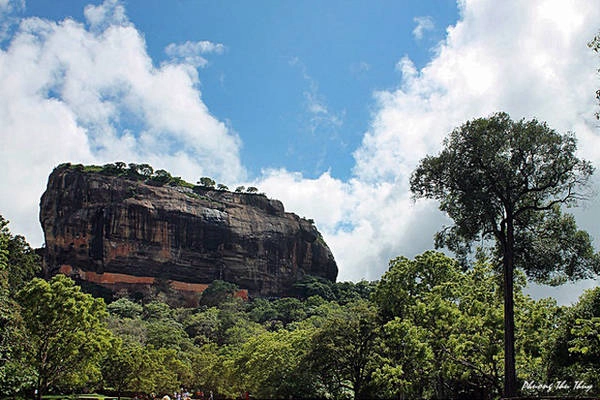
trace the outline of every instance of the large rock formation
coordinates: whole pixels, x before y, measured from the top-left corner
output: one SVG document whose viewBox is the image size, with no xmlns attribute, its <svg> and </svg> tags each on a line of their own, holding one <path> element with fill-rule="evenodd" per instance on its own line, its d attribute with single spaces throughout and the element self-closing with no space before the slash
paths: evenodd
<svg viewBox="0 0 600 400">
<path fill-rule="evenodd" d="M 48 276 L 61 272 L 115 290 L 136 285 L 168 284 L 175 290 L 199 292 L 216 279 L 233 282 L 253 295 L 266 296 L 280 296 L 288 293 L 293 284 L 306 275 L 318 276 L 336 281 L 337 267 L 331 252 L 312 222 L 285 211 L 282 203 L 259 194 L 235 193 L 200 187 L 173 186 L 93 172 L 66 164 L 58 167 L 50 175 L 47 188 L 41 199 L 40 217 L 46 240 L 45 269 Z"/>
</svg>

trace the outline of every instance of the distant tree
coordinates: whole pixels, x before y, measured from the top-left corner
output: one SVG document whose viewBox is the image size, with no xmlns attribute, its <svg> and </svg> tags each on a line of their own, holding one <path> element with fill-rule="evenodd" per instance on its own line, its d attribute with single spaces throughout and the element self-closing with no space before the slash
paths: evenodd
<svg viewBox="0 0 600 400">
<path fill-rule="evenodd" d="M 140 174 L 139 170 L 140 170 L 140 164 L 130 163 L 128 165 L 128 174 L 132 176 L 136 176 Z"/>
<path fill-rule="evenodd" d="M 217 186 L 217 190 L 222 191 L 227 191 L 229 190 L 228 186 L 227 186 L 223 184 L 218 184 Z"/>
<path fill-rule="evenodd" d="M 196 345 L 204 345 L 212 342 L 217 343 L 221 329 L 221 322 L 219 318 L 219 310 L 215 307 L 210 307 L 204 311 L 196 313 L 188 317 L 184 322 L 184 328 L 186 332 Z"/>
<path fill-rule="evenodd" d="M 210 307 L 217 306 L 231 298 L 240 289 L 236 284 L 219 280 L 214 280 L 202 293 L 200 299 L 200 304 Z"/>
<path fill-rule="evenodd" d="M 151 181 L 153 181 L 159 184 L 163 185 L 168 183 L 172 180 L 172 176 L 171 175 L 168 171 L 161 169 L 155 171 L 153 176 L 151 177 Z"/>
<path fill-rule="evenodd" d="M 8 229 L 8 222 L 0 214 L 0 233 L 4 238 L 5 242 L 6 260 L 6 270 L 10 292 L 12 296 L 41 271 L 41 262 L 40 258 L 21 235 L 12 235 Z"/>
<path fill-rule="evenodd" d="M 154 171 L 152 166 L 148 164 L 140 164 L 139 167 L 139 173 L 143 176 L 147 178 L 149 178 L 153 175 Z"/>
<path fill-rule="evenodd" d="M 127 298 L 121 298 L 107 305 L 108 312 L 113 315 L 123 318 L 135 319 L 141 317 L 143 310 L 143 306 L 130 300 Z"/>
<path fill-rule="evenodd" d="M 120 171 L 114 163 L 107 163 L 102 166 L 101 172 L 102 172 L 109 175 L 115 175 Z"/>
<path fill-rule="evenodd" d="M 103 300 L 94 298 L 90 295 L 82 293 L 79 287 L 69 278 L 63 275 L 57 275 L 50 282 L 37 278 L 28 283 L 18 294 L 18 299 L 23 309 L 22 313 L 28 337 L 32 344 L 33 350 L 29 362 L 36 372 L 38 379 L 36 386 L 38 400 L 46 393 L 49 387 L 56 385 L 71 387 L 97 379 L 100 375 L 99 364 L 109 345 L 112 336 L 104 321 L 107 314 Z"/>
<path fill-rule="evenodd" d="M 126 163 L 119 161 L 117 162 L 114 163 L 114 164 L 117 170 L 118 171 L 120 172 L 125 171 L 125 167 L 128 165 Z"/>
<path fill-rule="evenodd" d="M 216 182 L 212 179 L 208 177 L 203 177 L 196 183 L 203 187 L 208 188 L 214 188 L 216 184 Z"/>
<path fill-rule="evenodd" d="M 238 186 L 237 188 L 236 186 L 235 192 L 237 193 L 241 193 L 245 191 L 245 187 L 243 186 Z"/>
<path fill-rule="evenodd" d="M 248 187 L 246 190 L 247 193 L 257 193 L 258 191 L 259 190 L 255 187 Z"/>
<path fill-rule="evenodd" d="M 584 197 L 584 191 L 594 170 L 591 164 L 575 156 L 576 140 L 573 134 L 560 135 L 545 124 L 534 120 L 513 122 L 506 113 L 497 113 L 490 117 L 470 121 L 451 132 L 444 142 L 444 148 L 438 156 L 428 156 L 421 161 L 411 178 L 411 190 L 417 198 L 432 198 L 440 201 L 439 208 L 454 220 L 454 226 L 445 229 L 436 236 L 436 246 L 445 246 L 463 256 L 469 253 L 471 243 L 490 239 L 495 241 L 494 253 L 501 262 L 504 280 L 505 372 L 504 397 L 515 397 L 517 392 L 515 365 L 513 277 L 515 267 L 521 268 L 531 277 L 540 281 L 557 283 L 566 279 L 575 279 L 590 276 L 593 271 L 599 271 L 599 258 L 594 252 L 589 235 L 585 232 L 578 230 L 572 217 L 561 213 L 560 205 L 573 205 Z"/>
<path fill-rule="evenodd" d="M 306 298 L 317 295 L 326 300 L 334 300 L 335 298 L 334 292 L 332 288 L 335 284 L 332 282 L 324 278 L 316 276 L 306 275 L 299 282 L 294 283 L 293 287 L 301 298 Z"/>
</svg>

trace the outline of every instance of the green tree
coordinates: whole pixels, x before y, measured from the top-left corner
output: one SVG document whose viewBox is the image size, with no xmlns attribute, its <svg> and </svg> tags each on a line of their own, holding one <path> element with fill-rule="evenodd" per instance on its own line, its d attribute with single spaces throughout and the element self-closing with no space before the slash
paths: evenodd
<svg viewBox="0 0 600 400">
<path fill-rule="evenodd" d="M 340 312 L 332 314 L 316 332 L 312 337 L 311 347 L 305 359 L 306 364 L 316 377 L 321 385 L 325 387 L 330 395 L 338 398 L 350 395 L 354 398 L 366 398 L 371 397 L 372 374 L 376 366 L 375 355 L 376 342 L 380 328 L 380 323 L 376 307 L 372 303 L 362 300 L 347 305 L 340 309 Z"/>
<path fill-rule="evenodd" d="M 39 257 L 26 241 L 24 237 L 19 235 L 13 236 L 11 235 L 7 246 L 8 254 L 7 267 L 9 285 L 12 296 L 41 271 L 41 261 Z"/>
<path fill-rule="evenodd" d="M 171 174 L 168 171 L 161 169 L 155 171 L 153 175 L 150 179 L 151 181 L 157 183 L 155 184 L 163 185 L 169 183 L 173 178 Z"/>
<path fill-rule="evenodd" d="M 17 394 L 33 384 L 35 376 L 26 359 L 26 353 L 28 349 L 28 342 L 23 332 L 23 323 L 20 312 L 20 308 L 11 295 L 11 275 L 13 279 L 20 276 L 11 272 L 12 267 L 19 264 L 19 260 L 15 257 L 13 237 L 8 227 L 8 222 L 0 215 L 0 393 L 7 396 Z M 15 280 L 20 285 L 20 279 Z"/>
<path fill-rule="evenodd" d="M 266 332 L 252 337 L 240 347 L 240 351 L 236 353 L 235 363 L 236 367 L 236 374 L 242 382 L 243 389 L 250 392 L 254 396 L 260 398 L 298 398 L 321 397 L 314 380 L 308 371 L 302 367 L 301 362 L 310 347 L 310 342 L 315 329 L 297 329 L 293 331 L 283 329 L 276 332 Z"/>
<path fill-rule="evenodd" d="M 380 359 L 374 373 L 374 382 L 380 388 L 379 393 L 383 398 L 420 398 L 433 397 L 434 393 L 430 389 L 429 381 L 434 369 L 434 353 L 429 343 L 428 334 L 426 329 L 413 323 L 408 319 L 401 319 L 397 317 L 385 324 L 382 335 L 382 342 L 379 346 L 378 351 Z"/>
<path fill-rule="evenodd" d="M 201 185 L 202 187 L 209 188 L 214 188 L 216 184 L 216 182 L 212 179 L 209 177 L 201 177 L 197 184 Z"/>
<path fill-rule="evenodd" d="M 584 392 L 585 395 L 596 395 L 600 394 L 600 332 L 600 287 L 584 291 L 575 305 L 565 308 L 564 313 L 556 325 L 555 332 L 550 342 L 548 358 L 546 363 L 548 367 L 548 379 L 552 380 L 559 379 L 569 379 L 569 385 L 573 385 L 575 379 L 593 386 L 591 392 Z"/>
<path fill-rule="evenodd" d="M 107 306 L 107 309 L 111 315 L 114 315 L 123 318 L 135 319 L 141 317 L 144 310 L 143 306 L 126 298 L 121 298 L 115 301 L 114 301 Z"/>
<path fill-rule="evenodd" d="M 139 167 L 139 172 L 142 176 L 146 178 L 150 178 L 153 175 L 154 171 L 152 166 L 146 163 L 144 164 L 140 164 Z"/>
<path fill-rule="evenodd" d="M 523 269 L 529 276 L 539 280 L 556 282 L 569 278 L 574 279 L 589 276 L 592 270 L 598 271 L 598 256 L 594 254 L 589 235 L 579 230 L 570 216 L 562 214 L 559 207 L 573 205 L 584 196 L 584 191 L 594 170 L 590 163 L 575 157 L 576 139 L 572 134 L 561 135 L 537 120 L 513 122 L 506 113 L 497 113 L 490 117 L 470 121 L 451 132 L 444 142 L 444 148 L 438 156 L 428 156 L 422 160 L 411 177 L 411 190 L 416 198 L 432 198 L 440 201 L 439 208 L 454 221 L 454 225 L 436 234 L 436 246 L 445 246 L 463 256 L 469 253 L 471 243 L 487 240 L 495 241 L 495 253 L 502 266 L 504 295 L 505 397 L 516 397 L 517 389 L 515 365 L 513 276 L 515 267 Z M 530 254 L 547 255 L 541 260 L 533 258 Z"/>
<path fill-rule="evenodd" d="M 18 293 L 18 299 L 23 309 L 23 317 L 28 337 L 34 349 L 29 360 L 37 375 L 38 400 L 51 387 L 57 385 L 73 387 L 79 384 L 92 381 L 99 376 L 99 364 L 113 335 L 106 327 L 106 307 L 102 299 L 96 299 L 89 295 L 81 292 L 80 288 L 69 278 L 63 275 L 57 275 L 49 282 L 36 277 Z"/>
<path fill-rule="evenodd" d="M 210 307 L 217 306 L 226 301 L 232 298 L 235 293 L 240 289 L 236 284 L 219 280 L 214 280 L 202 293 L 200 299 L 200 304 Z"/>
<path fill-rule="evenodd" d="M 144 360 L 143 354 L 144 350 L 140 344 L 133 344 L 123 345 L 123 341 L 117 340 L 112 345 L 106 357 L 103 361 L 101 370 L 105 387 L 107 387 L 117 391 L 117 396 L 119 400 L 123 391 L 140 389 L 133 385 L 139 377 L 141 364 Z"/>
</svg>

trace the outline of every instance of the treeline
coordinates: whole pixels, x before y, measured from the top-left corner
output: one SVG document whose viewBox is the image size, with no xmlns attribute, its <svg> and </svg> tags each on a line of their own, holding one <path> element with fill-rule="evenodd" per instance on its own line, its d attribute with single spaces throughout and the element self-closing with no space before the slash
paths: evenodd
<svg viewBox="0 0 600 400">
<path fill-rule="evenodd" d="M 220 191 L 229 191 L 229 187 L 221 183 L 217 183 L 211 177 L 201 177 L 195 185 L 186 181 L 178 176 L 172 176 L 171 173 L 163 169 L 154 170 L 152 166 L 146 163 L 141 164 L 129 163 L 119 161 L 114 163 L 108 163 L 101 166 L 65 163 L 59 165 L 55 168 L 60 169 L 67 168 L 83 172 L 91 172 L 98 173 L 109 176 L 116 176 L 138 181 L 143 181 L 149 184 L 159 186 L 167 186 L 185 187 L 191 189 L 197 188 L 210 189 L 214 189 Z M 248 187 L 238 186 L 235 190 L 236 193 L 243 193 L 264 195 L 263 193 L 259 193 L 257 188 L 253 186 Z"/>
<path fill-rule="evenodd" d="M 498 273 L 485 258 L 477 260 L 468 270 L 443 253 L 430 251 L 411 259 L 400 257 L 391 261 L 389 269 L 378 282 L 334 283 L 309 276 L 295 286 L 297 297 L 270 299 L 257 298 L 246 302 L 234 296 L 237 286 L 217 280 L 201 295 L 199 308 L 170 307 L 161 293 L 142 304 L 124 296 L 108 304 L 85 293 L 67 277 L 59 275 L 48 282 L 34 277 L 40 262 L 22 237 L 12 236 L 4 219 L 0 219 L 0 334 L 0 392 L 7 396 L 30 396 L 37 388 L 38 394 L 84 392 L 93 390 L 164 394 L 184 388 L 230 398 L 247 392 L 257 398 L 498 398 L 502 390 L 503 364 L 503 328 L 502 295 Z M 554 388 L 551 395 L 599 395 L 600 380 L 600 287 L 586 292 L 573 307 L 558 306 L 552 299 L 535 300 L 523 294 L 525 276 L 517 276 L 515 284 L 518 381 L 523 394 L 549 394 L 541 385 L 563 381 L 562 389 Z"/>
</svg>

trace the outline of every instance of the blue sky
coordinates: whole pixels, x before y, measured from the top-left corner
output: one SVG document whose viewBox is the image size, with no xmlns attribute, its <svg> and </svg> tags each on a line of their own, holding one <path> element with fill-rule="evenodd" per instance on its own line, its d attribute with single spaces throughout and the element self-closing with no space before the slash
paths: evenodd
<svg viewBox="0 0 600 400">
<path fill-rule="evenodd" d="M 421 67 L 427 63 L 436 44 L 443 39 L 446 27 L 455 23 L 458 17 L 457 3 L 453 1 L 260 1 L 138 1 L 123 1 L 129 19 L 143 35 L 148 53 L 156 65 L 168 59 L 165 49 L 171 43 L 207 41 L 224 45 L 223 53 L 206 56 L 208 64 L 200 70 L 200 88 L 204 102 L 215 116 L 227 122 L 242 138 L 241 161 L 252 176 L 257 176 L 263 168 L 285 168 L 301 172 L 307 177 L 317 177 L 329 169 L 334 177 L 349 179 L 353 165 L 352 152 L 357 149 L 367 128 L 373 104 L 372 91 L 389 89 L 397 84 L 398 72 L 394 69 L 400 55 L 409 54 L 416 66 Z M 84 22 L 84 11 L 87 1 L 27 1 L 23 16 L 41 17 L 59 21 L 69 17 Z"/>
<path fill-rule="evenodd" d="M 600 127 L 595 117 L 599 59 L 586 45 L 599 28 L 600 8 L 590 0 L 538 0 L 380 1 L 202 1 L 96 0 L 80 1 L 0 0 L 0 171 L 0 213 L 11 221 L 12 232 L 24 234 L 35 247 L 44 243 L 37 212 L 50 170 L 60 162 L 104 163 L 117 161 L 146 162 L 193 182 L 206 175 L 231 187 L 252 185 L 273 198 L 282 200 L 287 210 L 314 219 L 338 262 L 340 280 L 379 279 L 391 258 L 401 255 L 411 257 L 433 247 L 432 235 L 448 222 L 432 201 L 411 201 L 407 179 L 420 159 L 439 150 L 445 134 L 468 120 L 505 110 L 515 119 L 536 117 L 561 132 L 574 131 L 579 139 L 580 156 L 600 165 Z M 600 244 L 600 200 L 596 198 L 574 211 L 579 222 Z M 597 284 L 593 280 L 551 291 L 540 288 L 542 294 L 551 293 L 563 302 L 574 301 L 583 288 Z"/>
</svg>

